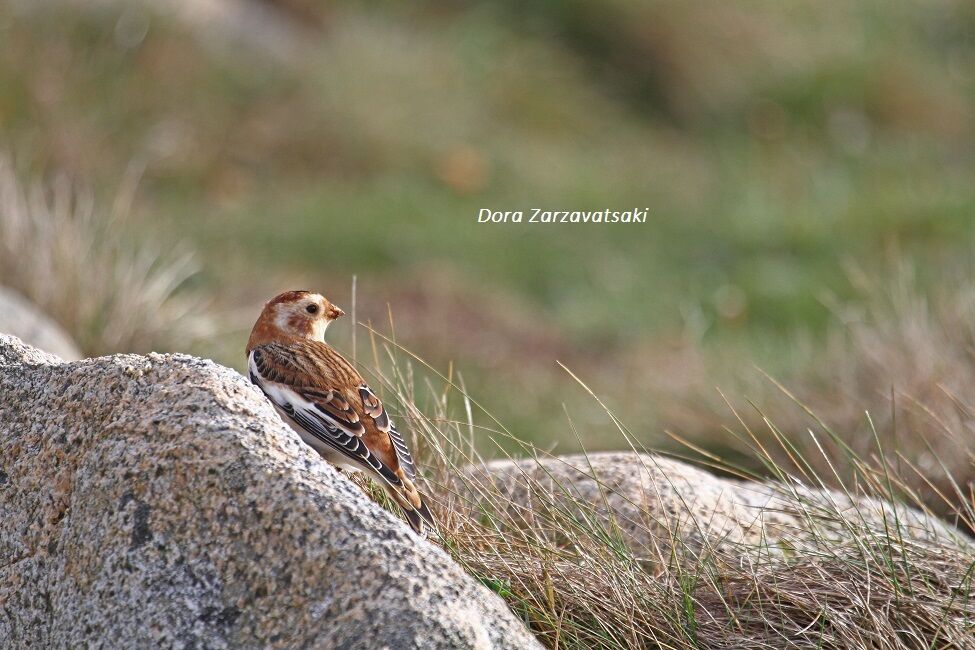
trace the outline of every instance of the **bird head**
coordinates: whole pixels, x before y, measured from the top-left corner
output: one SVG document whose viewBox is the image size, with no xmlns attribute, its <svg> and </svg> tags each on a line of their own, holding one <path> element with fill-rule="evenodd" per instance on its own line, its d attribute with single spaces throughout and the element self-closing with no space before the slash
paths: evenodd
<svg viewBox="0 0 975 650">
<path fill-rule="evenodd" d="M 344 311 L 333 304 L 323 295 L 302 290 L 281 293 L 266 303 L 262 312 L 252 332 L 248 349 L 262 342 L 283 338 L 297 338 L 324 341 L 324 334 L 329 324 L 334 320 L 344 315 Z"/>
</svg>

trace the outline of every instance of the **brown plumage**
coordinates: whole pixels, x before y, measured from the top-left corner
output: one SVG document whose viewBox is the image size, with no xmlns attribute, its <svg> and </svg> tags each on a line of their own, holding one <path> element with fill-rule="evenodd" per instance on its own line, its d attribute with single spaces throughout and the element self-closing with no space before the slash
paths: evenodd
<svg viewBox="0 0 975 650">
<path fill-rule="evenodd" d="M 345 313 L 320 295 L 304 291 L 290 291 L 279 295 L 266 304 L 251 333 L 247 346 L 249 375 L 303 440 L 333 464 L 366 472 L 380 483 L 403 510 L 411 526 L 418 532 L 422 532 L 422 520 L 433 522 L 430 513 L 414 484 L 415 468 L 411 454 L 378 398 L 351 364 L 323 340 L 328 323 Z"/>
</svg>

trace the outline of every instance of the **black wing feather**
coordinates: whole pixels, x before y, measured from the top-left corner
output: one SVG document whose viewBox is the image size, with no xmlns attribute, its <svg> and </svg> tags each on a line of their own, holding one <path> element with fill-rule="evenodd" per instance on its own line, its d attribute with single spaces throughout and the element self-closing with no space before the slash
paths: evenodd
<svg viewBox="0 0 975 650">
<path fill-rule="evenodd" d="M 303 409 L 295 409 L 293 405 L 288 405 L 290 409 L 284 409 L 289 416 L 304 429 L 313 436 L 359 464 L 378 473 L 384 480 L 394 486 L 399 487 L 402 483 L 397 475 L 368 449 L 361 439 L 342 430 L 330 422 L 328 416 Z"/>
<path fill-rule="evenodd" d="M 393 444 L 399 462 L 404 472 L 410 480 L 414 480 L 416 473 L 413 459 L 409 450 L 402 436 L 391 423 L 388 433 Z"/>
<path fill-rule="evenodd" d="M 415 479 L 416 471 L 413 459 L 404 439 L 395 427 L 381 401 L 367 384 L 363 383 L 358 388 L 359 393 L 365 413 L 372 418 L 377 428 L 388 434 L 393 445 L 398 460 L 406 476 L 411 480 Z"/>
</svg>

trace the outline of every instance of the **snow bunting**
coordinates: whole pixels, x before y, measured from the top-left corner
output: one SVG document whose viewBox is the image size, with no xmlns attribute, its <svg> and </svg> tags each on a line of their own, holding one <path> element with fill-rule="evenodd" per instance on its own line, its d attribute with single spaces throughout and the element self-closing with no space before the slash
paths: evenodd
<svg viewBox="0 0 975 650">
<path fill-rule="evenodd" d="M 403 438 L 396 429 L 379 399 L 351 364 L 323 340 L 329 323 L 345 313 L 321 295 L 305 291 L 289 291 L 276 296 L 266 304 L 250 335 L 247 347 L 249 377 L 264 393 L 282 416 L 306 443 L 334 465 L 356 471 L 363 471 L 379 482 L 402 509 L 411 527 L 421 534 L 424 520 L 432 524 L 432 516 L 415 486 L 415 465 Z"/>
</svg>

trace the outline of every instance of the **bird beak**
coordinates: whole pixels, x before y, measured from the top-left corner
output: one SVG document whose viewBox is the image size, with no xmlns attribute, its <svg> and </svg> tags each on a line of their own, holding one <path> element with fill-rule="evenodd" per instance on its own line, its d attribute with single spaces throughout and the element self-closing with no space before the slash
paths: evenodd
<svg viewBox="0 0 975 650">
<path fill-rule="evenodd" d="M 329 304 L 325 311 L 325 316 L 331 320 L 334 320 L 344 315 L 345 313 L 343 310 L 332 304 Z"/>
</svg>

